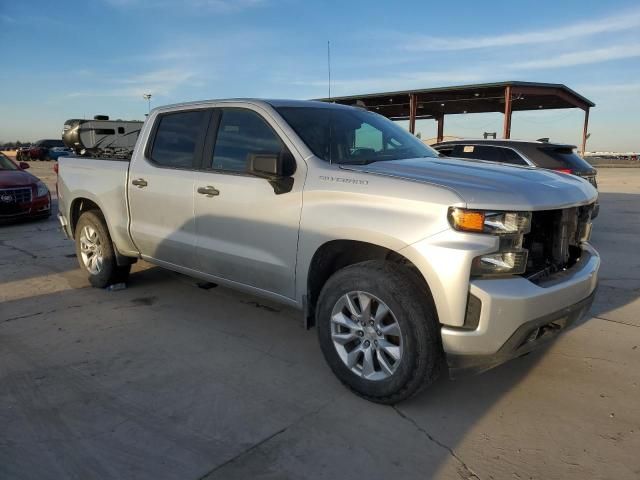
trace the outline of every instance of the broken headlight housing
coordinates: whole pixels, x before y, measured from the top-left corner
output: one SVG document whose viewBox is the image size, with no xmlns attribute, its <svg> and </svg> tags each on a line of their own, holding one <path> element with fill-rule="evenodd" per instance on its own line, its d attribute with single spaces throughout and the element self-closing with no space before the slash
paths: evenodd
<svg viewBox="0 0 640 480">
<path fill-rule="evenodd" d="M 471 267 L 471 275 L 475 276 L 496 275 L 510 275 L 521 274 L 525 272 L 527 264 L 528 251 L 522 247 L 524 234 L 529 233 L 531 226 L 531 212 L 518 212 L 474 210 L 451 207 L 448 213 L 449 222 L 454 229 L 463 232 L 496 235 L 500 237 L 498 251 L 479 256 L 473 259 Z"/>
</svg>

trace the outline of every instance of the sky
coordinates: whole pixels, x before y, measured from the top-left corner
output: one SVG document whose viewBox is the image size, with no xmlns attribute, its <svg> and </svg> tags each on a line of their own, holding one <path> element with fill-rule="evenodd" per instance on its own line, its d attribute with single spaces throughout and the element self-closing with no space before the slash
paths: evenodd
<svg viewBox="0 0 640 480">
<path fill-rule="evenodd" d="M 148 107 L 142 95 L 152 93 L 152 107 L 184 101 L 234 97 L 288 98 L 324 98 L 328 93 L 327 41 L 331 42 L 331 94 L 340 95 L 514 80 L 563 83 L 597 104 L 591 112 L 588 150 L 640 151 L 640 2 L 634 0 L 453 1 L 441 1 L 185 0 L 146 0 L 20 1 L 0 0 L 0 141 L 34 141 L 40 138 L 59 138 L 65 120 L 103 114 L 122 119 L 143 119 Z M 577 109 L 513 113 L 512 138 L 533 139 L 547 136 L 558 141 L 580 143 L 583 112 Z M 502 131 L 502 113 L 446 116 L 445 135 L 477 137 L 486 131 Z M 436 136 L 435 121 L 422 120 L 416 126 L 424 139 Z"/>
</svg>

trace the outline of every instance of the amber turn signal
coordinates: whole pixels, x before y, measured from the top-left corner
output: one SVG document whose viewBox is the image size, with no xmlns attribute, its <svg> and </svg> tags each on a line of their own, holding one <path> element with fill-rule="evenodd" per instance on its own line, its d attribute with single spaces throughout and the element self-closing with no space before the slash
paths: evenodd
<svg viewBox="0 0 640 480">
<path fill-rule="evenodd" d="M 457 230 L 471 232 L 476 232 L 480 233 L 484 231 L 485 212 L 455 208 L 449 209 L 449 220 L 452 226 Z"/>
</svg>

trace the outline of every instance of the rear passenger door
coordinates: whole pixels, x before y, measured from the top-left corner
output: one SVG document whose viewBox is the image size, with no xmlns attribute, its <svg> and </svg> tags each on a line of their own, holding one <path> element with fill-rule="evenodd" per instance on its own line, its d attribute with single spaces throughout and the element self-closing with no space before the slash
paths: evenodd
<svg viewBox="0 0 640 480">
<path fill-rule="evenodd" d="M 182 267 L 193 268 L 197 267 L 194 215 L 194 187 L 201 158 L 204 139 L 212 110 L 201 109 L 157 114 L 146 150 L 136 154 L 130 167 L 128 191 L 131 222 L 130 229 L 132 239 L 144 258 Z"/>
<path fill-rule="evenodd" d="M 292 145 L 279 129 L 278 125 L 263 112 L 249 108 L 222 108 L 215 111 L 203 156 L 202 171 L 197 175 L 195 202 L 195 226 L 199 269 L 207 274 L 291 298 L 294 296 L 298 232 L 302 202 L 302 190 L 306 169 L 302 159 L 289 166 L 291 184 L 283 189 L 275 188 L 273 182 L 250 173 L 248 169 L 251 156 L 278 154 L 288 151 L 294 154 Z"/>
</svg>

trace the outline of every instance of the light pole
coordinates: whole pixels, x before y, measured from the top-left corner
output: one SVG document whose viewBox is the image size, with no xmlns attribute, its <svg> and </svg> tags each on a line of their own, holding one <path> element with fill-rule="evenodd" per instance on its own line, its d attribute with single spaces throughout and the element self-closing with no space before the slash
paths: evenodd
<svg viewBox="0 0 640 480">
<path fill-rule="evenodd" d="M 143 94 L 143 98 L 148 101 L 148 113 L 150 113 L 150 101 L 152 97 L 152 94 L 146 93 L 147 94 Z"/>
</svg>

